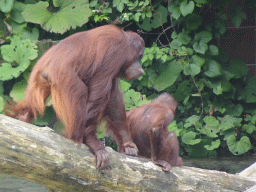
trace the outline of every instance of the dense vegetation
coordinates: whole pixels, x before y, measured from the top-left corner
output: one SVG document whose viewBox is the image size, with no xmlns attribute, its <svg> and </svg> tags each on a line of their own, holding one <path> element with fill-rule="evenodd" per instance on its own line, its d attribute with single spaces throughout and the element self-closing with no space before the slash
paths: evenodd
<svg viewBox="0 0 256 192">
<path fill-rule="evenodd" d="M 232 1 L 228 0 L 219 1 L 215 0 L 160 0 L 154 1 L 146 0 L 142 1 L 134 0 L 93 0 L 89 2 L 85 0 L 0 0 L 0 112 L 3 112 L 5 102 L 18 101 L 22 100 L 31 70 L 37 59 L 50 47 L 44 39 L 50 39 L 56 42 L 76 32 L 89 29 L 109 23 L 115 24 L 128 30 L 136 31 L 145 39 L 146 45 L 142 65 L 146 74 L 139 79 L 128 83 L 122 80 L 120 85 L 123 90 L 127 110 L 146 103 L 151 99 L 155 98 L 159 93 L 166 92 L 172 94 L 179 103 L 175 120 L 169 125 L 168 129 L 176 132 L 180 139 L 181 155 L 192 157 L 204 157 L 228 154 L 240 155 L 254 149 L 256 145 L 256 76 L 246 77 L 247 69 L 244 61 L 237 59 L 229 59 L 229 55 L 215 43 L 218 39 L 227 37 L 227 19 L 231 18 L 232 23 L 237 29 L 247 16 L 238 5 L 233 9 L 226 9 Z M 33 122 L 38 125 L 47 125 L 57 128 L 59 124 L 52 120 L 53 113 L 50 97 L 47 101 L 48 108 L 44 117 L 40 117 Z M 255 14 L 256 7 L 254 0 L 245 0 Z M 105 132 L 99 132 L 99 137 L 105 137 Z"/>
</svg>

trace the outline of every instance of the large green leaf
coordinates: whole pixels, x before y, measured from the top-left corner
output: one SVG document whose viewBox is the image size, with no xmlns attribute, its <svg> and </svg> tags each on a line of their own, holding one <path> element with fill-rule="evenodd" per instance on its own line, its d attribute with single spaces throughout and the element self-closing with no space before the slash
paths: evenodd
<svg viewBox="0 0 256 192">
<path fill-rule="evenodd" d="M 220 145 L 220 140 L 219 139 L 215 141 L 212 141 L 211 145 L 205 145 L 204 147 L 208 150 L 213 150 L 219 147 Z"/>
<path fill-rule="evenodd" d="M 182 142 L 184 142 L 186 144 L 190 145 L 194 145 L 200 143 L 202 139 L 195 139 L 195 138 L 197 134 L 198 133 L 196 133 L 192 131 L 185 133 L 182 137 Z"/>
<path fill-rule="evenodd" d="M 191 37 L 185 33 L 183 32 L 181 33 L 179 33 L 177 38 L 182 44 L 187 45 L 189 42 L 190 44 L 191 38 Z"/>
<path fill-rule="evenodd" d="M 247 85 L 244 89 L 244 90 L 240 92 L 240 97 L 246 101 L 246 103 L 256 103 L 256 77 L 255 75 L 251 77 L 250 78 Z"/>
<path fill-rule="evenodd" d="M 181 14 L 180 7 L 177 3 L 174 2 L 174 3 L 170 1 L 168 8 L 168 10 L 171 14 L 172 18 L 176 19 L 177 20 L 178 20 Z"/>
<path fill-rule="evenodd" d="M 237 28 L 239 28 L 241 24 L 243 19 L 246 19 L 246 14 L 243 12 L 242 11 L 241 7 L 238 7 L 235 11 L 234 15 L 233 13 L 232 21 L 233 25 Z"/>
<path fill-rule="evenodd" d="M 201 72 L 201 68 L 197 65 L 192 63 L 193 64 L 190 64 L 186 67 L 184 69 L 184 71 L 183 71 L 185 75 L 190 75 L 194 76 L 200 73 Z"/>
<path fill-rule="evenodd" d="M 22 23 L 26 21 L 25 20 L 22 15 L 22 13 L 24 10 L 26 6 L 24 6 L 26 5 L 20 2 L 15 2 L 14 6 L 10 13 L 11 19 L 16 22 L 18 23 Z"/>
<path fill-rule="evenodd" d="M 88 21 L 89 16 L 91 16 L 91 10 L 90 10 L 88 1 L 82 0 L 55 0 L 54 5 L 55 7 L 59 7 L 59 11 L 53 13 L 49 11 L 48 12 L 49 4 L 50 3 L 41 1 L 35 4 L 30 4 L 26 5 L 26 9 L 22 14 L 26 21 L 28 22 L 37 23 L 41 25 L 45 30 L 52 32 L 60 33 L 62 34 L 68 30 L 69 30 L 71 26 L 74 30 L 77 26 L 81 26 L 84 24 Z"/>
<path fill-rule="evenodd" d="M 6 13 L 10 12 L 13 7 L 14 0 L 0 0 L 0 9 L 1 11 Z"/>
<path fill-rule="evenodd" d="M 178 49 L 182 44 L 182 42 L 180 40 L 176 39 L 175 39 L 171 41 L 171 48 Z"/>
<path fill-rule="evenodd" d="M 197 41 L 201 41 L 205 43 L 208 43 L 212 38 L 212 33 L 207 31 L 202 31 L 198 33 L 195 35 L 195 40 Z"/>
<path fill-rule="evenodd" d="M 225 114 L 226 114 L 232 115 L 238 117 L 242 114 L 243 110 L 243 106 L 240 104 L 228 103 L 230 104 L 226 104 L 225 107 L 226 109 Z"/>
<path fill-rule="evenodd" d="M 193 63 L 199 66 L 200 67 L 202 67 L 205 63 L 206 59 L 205 61 L 205 58 L 203 58 L 197 55 L 193 55 L 192 57 Z"/>
<path fill-rule="evenodd" d="M 204 125 L 202 129 L 201 128 L 200 132 L 205 134 L 209 137 L 215 137 L 219 136 L 216 134 L 220 131 L 219 126 L 219 121 L 214 117 L 210 116 L 206 116 L 203 120 L 205 121 L 206 125 Z"/>
<path fill-rule="evenodd" d="M 233 59 L 229 61 L 230 65 L 227 69 L 229 72 L 235 75 L 234 78 L 240 78 L 246 75 L 248 70 L 247 66 L 246 65 L 242 60 L 237 59 Z"/>
<path fill-rule="evenodd" d="M 136 92 L 132 89 L 128 90 L 125 94 L 124 92 L 124 96 L 125 106 L 126 110 L 130 110 L 136 107 L 140 106 L 144 104 L 150 103 L 150 101 L 146 99 L 146 96 L 145 95 L 141 95 L 141 93 L 140 92 Z"/>
<path fill-rule="evenodd" d="M 184 125 L 185 128 L 187 128 L 191 126 L 196 124 L 196 121 L 197 123 L 200 119 L 200 117 L 196 115 L 194 115 L 186 119 L 186 123 Z"/>
<path fill-rule="evenodd" d="M 241 141 L 236 141 L 236 137 L 233 135 L 229 137 L 227 141 L 227 146 L 228 144 L 229 149 L 234 155 L 238 155 L 242 154 L 246 152 L 252 148 L 252 146 L 250 142 L 250 140 L 247 136 L 243 136 L 240 140 Z"/>
<path fill-rule="evenodd" d="M 179 85 L 176 91 L 173 95 L 175 98 L 177 102 L 181 102 L 182 101 L 188 96 L 191 94 L 193 87 L 189 81 L 186 80 L 181 83 Z"/>
<path fill-rule="evenodd" d="M 219 50 L 217 46 L 215 45 L 209 45 L 208 54 L 209 55 L 219 55 Z"/>
<path fill-rule="evenodd" d="M 255 130 L 256 132 L 256 128 L 254 124 L 250 122 L 251 123 L 245 124 L 242 126 L 242 130 L 248 132 L 246 133 L 252 134 Z"/>
<path fill-rule="evenodd" d="M 182 70 L 180 66 L 176 61 L 171 61 L 173 62 L 165 63 L 159 70 L 159 75 L 155 74 L 152 74 L 149 78 L 149 79 L 152 83 L 154 88 L 159 91 L 163 90 L 168 87 L 172 85 L 176 80 L 179 77 L 180 73 Z"/>
<path fill-rule="evenodd" d="M 220 124 L 219 126 L 220 130 L 225 131 L 227 130 L 235 127 L 235 124 L 234 124 L 237 120 L 238 119 L 234 117 L 229 115 L 225 115 L 222 119 L 222 117 L 218 117 L 218 120 L 220 120 Z"/>
<path fill-rule="evenodd" d="M 12 40 L 10 45 L 5 45 L 1 46 L 1 51 L 3 59 L 9 63 L 3 63 L 0 67 L 0 80 L 4 81 L 9 79 L 16 78 L 23 72 L 27 69 L 30 63 L 30 60 L 34 59 L 38 56 L 37 55 L 36 45 L 32 43 L 28 40 L 25 40 L 21 41 L 19 37 L 15 36 Z"/>
<path fill-rule="evenodd" d="M 205 54 L 205 53 L 208 49 L 208 48 L 207 44 L 203 41 L 202 40 L 198 42 L 195 42 L 193 45 L 194 50 L 198 53 Z"/>
<path fill-rule="evenodd" d="M 124 92 L 126 92 L 130 89 L 131 85 L 130 83 L 126 82 L 126 81 L 121 79 L 119 84 L 119 88 Z"/>
<path fill-rule="evenodd" d="M 182 2 L 180 6 L 180 10 L 183 16 L 185 16 L 193 12 L 194 8 L 194 3 L 193 1 L 189 1 L 187 4 L 187 0 L 186 0 L 182 1 Z"/>
<path fill-rule="evenodd" d="M 199 26 L 200 26 L 203 21 L 203 20 L 202 16 L 196 13 L 191 13 L 193 14 L 190 14 L 185 17 L 187 28 L 191 30 L 197 30 Z"/>
<path fill-rule="evenodd" d="M 205 66 L 205 75 L 209 77 L 216 77 L 221 75 L 222 68 L 220 64 L 214 60 L 208 60 Z"/>
</svg>

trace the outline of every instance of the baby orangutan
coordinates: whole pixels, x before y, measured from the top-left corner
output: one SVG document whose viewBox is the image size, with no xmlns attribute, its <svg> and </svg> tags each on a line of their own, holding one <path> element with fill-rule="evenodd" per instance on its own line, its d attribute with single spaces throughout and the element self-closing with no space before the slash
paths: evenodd
<svg viewBox="0 0 256 192">
<path fill-rule="evenodd" d="M 178 104 L 172 96 L 167 93 L 163 93 L 155 99 L 149 104 L 144 105 L 133 109 L 127 113 L 127 119 L 128 127 L 132 137 L 133 142 L 135 143 L 137 147 L 139 152 L 139 156 L 149 158 L 151 158 L 154 163 L 162 166 L 164 171 L 170 171 L 171 166 L 181 166 L 184 164 L 180 156 L 179 158 L 179 145 L 176 134 L 173 132 L 168 132 L 167 127 L 174 119 L 175 111 Z"/>
</svg>

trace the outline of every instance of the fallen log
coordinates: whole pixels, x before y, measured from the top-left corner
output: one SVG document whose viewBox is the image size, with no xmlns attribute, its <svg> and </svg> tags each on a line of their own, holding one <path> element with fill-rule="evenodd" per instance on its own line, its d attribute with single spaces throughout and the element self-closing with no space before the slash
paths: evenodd
<svg viewBox="0 0 256 192">
<path fill-rule="evenodd" d="M 210 191 L 230 191 L 244 191 L 256 185 L 256 179 L 222 172 L 183 166 L 184 167 L 173 167 L 170 172 L 163 172 L 161 167 L 156 166 L 148 159 L 133 157 L 118 153 L 107 147 L 107 149 L 110 159 L 109 168 L 101 170 L 96 169 L 96 163 L 94 155 L 89 151 L 88 147 L 83 144 L 80 146 L 53 132 L 53 130 L 47 127 L 39 127 L 0 114 L 0 173 L 8 174 L 20 178 L 43 185 L 51 191 L 148 191 L 166 191 L 170 192 L 183 191 Z"/>
</svg>

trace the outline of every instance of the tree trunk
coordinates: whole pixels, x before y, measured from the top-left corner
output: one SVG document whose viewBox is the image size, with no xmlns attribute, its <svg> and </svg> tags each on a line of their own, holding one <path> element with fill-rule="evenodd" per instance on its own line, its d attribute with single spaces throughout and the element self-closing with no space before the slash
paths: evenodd
<svg viewBox="0 0 256 192">
<path fill-rule="evenodd" d="M 219 191 L 223 192 L 228 191 L 244 191 L 256 185 L 256 179 L 222 172 L 183 166 L 184 167 L 173 167 L 170 172 L 163 172 L 161 167 L 157 166 L 147 159 L 128 156 L 118 153 L 107 147 L 107 149 L 110 159 L 109 167 L 105 169 L 101 170 L 96 169 L 96 162 L 94 156 L 85 145 L 78 146 L 78 145 L 53 132 L 53 130 L 47 127 L 38 127 L 0 114 L 0 172 L 14 176 L 43 185 L 51 191 L 127 191 L 166 191 L 170 192 L 183 191 L 195 191 L 200 192 Z"/>
</svg>

